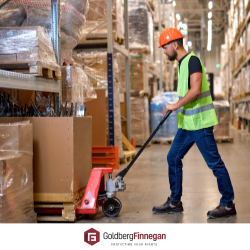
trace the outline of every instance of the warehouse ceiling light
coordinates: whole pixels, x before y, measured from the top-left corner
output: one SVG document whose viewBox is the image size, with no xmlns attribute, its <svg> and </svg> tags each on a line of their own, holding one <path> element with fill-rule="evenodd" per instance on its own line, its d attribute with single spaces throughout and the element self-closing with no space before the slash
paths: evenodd
<svg viewBox="0 0 250 250">
<path fill-rule="evenodd" d="M 208 4 L 208 8 L 211 9 L 213 8 L 213 1 L 210 1 Z"/>
<path fill-rule="evenodd" d="M 176 18 L 179 22 L 181 19 L 181 17 L 179 13 L 176 14 Z"/>
<path fill-rule="evenodd" d="M 208 19 L 211 19 L 212 18 L 212 14 L 211 10 L 208 14 Z"/>
<path fill-rule="evenodd" d="M 208 20 L 208 38 L 207 47 L 207 51 L 211 51 L 212 43 L 212 20 Z"/>
<path fill-rule="evenodd" d="M 173 2 L 173 7 L 177 6 L 176 5 L 176 2 L 174 0 Z"/>
<path fill-rule="evenodd" d="M 188 28 L 187 24 L 186 23 L 182 23 L 184 24 L 182 25 L 184 30 L 187 30 Z"/>
<path fill-rule="evenodd" d="M 192 42 L 190 41 L 187 42 L 188 47 L 191 47 L 192 46 Z"/>
<path fill-rule="evenodd" d="M 179 22 L 179 27 L 182 28 L 183 27 L 183 23 L 181 22 Z"/>
</svg>

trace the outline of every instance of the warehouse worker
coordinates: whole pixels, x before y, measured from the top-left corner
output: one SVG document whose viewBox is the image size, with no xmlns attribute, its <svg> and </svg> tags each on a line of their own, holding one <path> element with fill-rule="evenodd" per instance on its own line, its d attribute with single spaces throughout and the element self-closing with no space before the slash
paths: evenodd
<svg viewBox="0 0 250 250">
<path fill-rule="evenodd" d="M 218 207 L 213 210 L 208 212 L 207 216 L 211 218 L 218 218 L 232 216 L 236 215 L 235 203 L 233 203 L 234 193 L 230 178 L 227 170 L 219 154 L 217 146 L 214 137 L 213 128 L 218 122 L 212 100 L 204 68 L 202 62 L 193 52 L 187 53 L 183 46 L 183 36 L 180 31 L 174 28 L 168 28 L 161 33 L 159 41 L 161 47 L 164 51 L 170 61 L 176 60 L 179 62 L 178 69 L 178 87 L 177 92 L 180 99 L 175 105 L 165 105 L 165 112 L 178 110 L 178 131 L 176 135 L 167 157 L 169 168 L 168 170 L 171 194 L 167 201 L 163 205 L 153 208 L 153 213 L 157 214 L 180 213 L 184 212 L 181 200 L 182 192 L 182 160 L 192 146 L 196 143 L 208 166 L 212 170 L 215 177 L 217 178 L 218 188 L 222 196 Z"/>
</svg>

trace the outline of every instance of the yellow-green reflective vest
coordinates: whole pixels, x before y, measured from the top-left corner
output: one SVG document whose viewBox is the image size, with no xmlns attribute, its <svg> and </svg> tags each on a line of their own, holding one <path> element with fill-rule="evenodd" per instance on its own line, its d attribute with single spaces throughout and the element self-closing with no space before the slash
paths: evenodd
<svg viewBox="0 0 250 250">
<path fill-rule="evenodd" d="M 216 113 L 214 108 L 210 91 L 205 72 L 203 65 L 199 58 L 202 68 L 202 85 L 201 94 L 197 98 L 197 99 L 190 103 L 184 106 L 178 110 L 178 128 L 192 131 L 210 127 L 218 124 Z M 197 56 L 192 52 L 186 56 L 181 63 L 180 70 L 178 66 L 178 86 L 177 91 L 179 98 L 179 100 L 185 96 L 189 90 L 188 84 L 189 74 L 188 64 L 191 56 Z"/>
</svg>

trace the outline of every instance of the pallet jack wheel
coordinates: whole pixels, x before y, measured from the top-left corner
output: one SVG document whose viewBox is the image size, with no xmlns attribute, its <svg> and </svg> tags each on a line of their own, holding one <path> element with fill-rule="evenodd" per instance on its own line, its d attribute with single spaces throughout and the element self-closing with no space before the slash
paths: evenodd
<svg viewBox="0 0 250 250">
<path fill-rule="evenodd" d="M 108 217 L 116 217 L 119 213 L 121 209 L 122 205 L 120 200 L 119 199 L 115 197 L 116 198 L 106 199 L 104 202 L 102 208 L 104 214 Z"/>
</svg>

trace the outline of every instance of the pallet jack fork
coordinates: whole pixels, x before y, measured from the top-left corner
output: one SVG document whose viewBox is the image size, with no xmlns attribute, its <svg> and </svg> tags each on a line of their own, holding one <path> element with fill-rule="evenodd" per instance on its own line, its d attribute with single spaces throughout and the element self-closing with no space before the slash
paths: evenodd
<svg viewBox="0 0 250 250">
<path fill-rule="evenodd" d="M 92 169 L 90 176 L 84 196 L 81 204 L 76 210 L 76 214 L 95 214 L 99 209 L 99 205 L 102 205 L 102 209 L 105 215 L 109 217 L 114 217 L 118 215 L 121 209 L 122 205 L 121 201 L 116 197 L 116 192 L 121 191 L 126 191 L 126 185 L 123 179 L 126 174 L 154 136 L 172 112 L 173 111 L 168 111 L 165 115 L 162 120 L 138 152 L 128 166 L 117 174 L 115 179 L 113 180 L 112 176 L 113 168 L 96 168 Z M 106 182 L 106 191 L 100 191 L 100 185 L 102 178 L 104 174 L 109 174 L 109 178 Z"/>
</svg>

